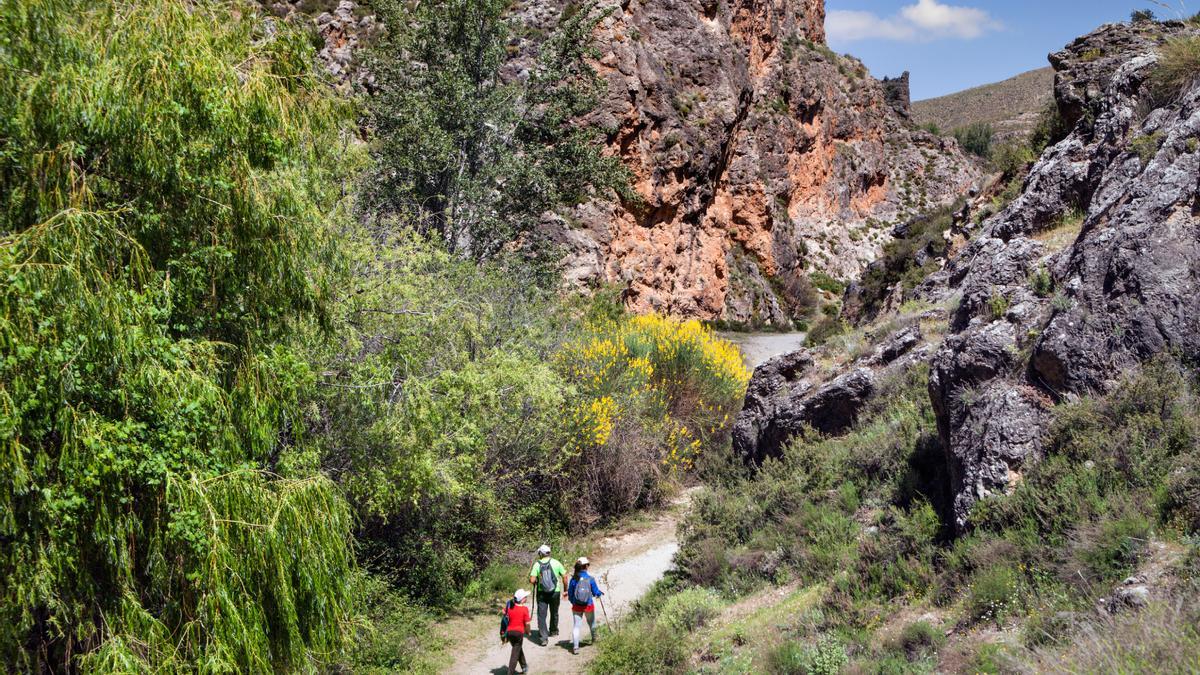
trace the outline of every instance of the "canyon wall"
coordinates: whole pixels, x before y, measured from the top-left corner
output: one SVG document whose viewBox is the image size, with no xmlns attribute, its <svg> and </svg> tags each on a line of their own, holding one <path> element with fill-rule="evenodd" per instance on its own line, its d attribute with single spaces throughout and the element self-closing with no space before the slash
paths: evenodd
<svg viewBox="0 0 1200 675">
<path fill-rule="evenodd" d="M 980 174 L 951 141 L 912 129 L 889 104 L 883 87 L 855 58 L 836 55 L 825 46 L 823 0 L 604 0 L 597 9 L 610 12 L 597 29 L 598 69 L 608 84 L 606 96 L 592 120 L 606 132 L 610 151 L 624 159 L 643 204 L 596 201 L 556 218 L 546 228 L 567 251 L 567 282 L 583 285 L 619 283 L 632 309 L 739 322 L 787 324 L 790 303 L 809 275 L 819 271 L 844 280 L 853 277 L 878 256 L 894 225 L 923 210 L 953 201 L 976 184 Z M 535 36 L 578 7 L 553 0 L 528 0 L 518 9 L 520 22 Z"/>
</svg>

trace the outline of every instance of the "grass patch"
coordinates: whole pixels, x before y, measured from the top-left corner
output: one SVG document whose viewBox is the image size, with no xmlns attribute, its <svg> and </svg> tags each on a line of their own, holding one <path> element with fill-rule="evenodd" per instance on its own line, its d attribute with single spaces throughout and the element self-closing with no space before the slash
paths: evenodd
<svg viewBox="0 0 1200 675">
<path fill-rule="evenodd" d="M 1195 83 L 1200 74 L 1200 37 L 1188 36 L 1169 39 L 1160 51 L 1159 60 L 1151 77 L 1152 90 L 1156 99 L 1161 102 L 1173 99 Z"/>
<path fill-rule="evenodd" d="M 1077 239 L 1086 216 L 1081 209 L 1073 209 L 1061 217 L 1054 225 L 1047 229 L 1034 234 L 1032 238 L 1042 243 L 1049 253 L 1055 253 L 1065 248 Z"/>
</svg>

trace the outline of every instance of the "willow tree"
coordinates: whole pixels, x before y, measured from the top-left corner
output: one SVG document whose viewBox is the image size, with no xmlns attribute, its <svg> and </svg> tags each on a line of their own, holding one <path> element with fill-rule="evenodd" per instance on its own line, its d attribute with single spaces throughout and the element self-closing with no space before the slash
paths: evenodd
<svg viewBox="0 0 1200 675">
<path fill-rule="evenodd" d="M 323 219 L 335 203 L 324 158 L 346 116 L 325 98 L 305 39 L 230 6 L 193 0 L 0 0 L 0 635 L 0 661 L 19 670 L 262 672 L 307 666 L 341 646 L 349 609 L 349 514 L 326 478 L 280 468 L 305 444 L 306 419 L 298 402 L 315 378 L 289 344 L 298 326 L 320 320 L 325 300 Z"/>
</svg>

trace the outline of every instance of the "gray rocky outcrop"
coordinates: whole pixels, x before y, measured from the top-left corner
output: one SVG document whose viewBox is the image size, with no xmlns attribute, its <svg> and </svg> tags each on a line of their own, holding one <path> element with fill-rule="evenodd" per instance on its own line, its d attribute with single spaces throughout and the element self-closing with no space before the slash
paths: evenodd
<svg viewBox="0 0 1200 675">
<path fill-rule="evenodd" d="M 1045 456 L 1054 402 L 1107 392 L 1131 369 L 1166 351 L 1193 362 L 1200 360 L 1200 81 L 1166 97 L 1150 85 L 1164 41 L 1186 35 L 1200 38 L 1200 28 L 1179 22 L 1105 26 L 1050 57 L 1056 71 L 1056 102 L 1072 129 L 1035 162 L 1019 193 L 1004 209 L 972 228 L 961 227 L 945 265 L 908 296 L 948 308 L 948 333 L 939 345 L 920 347 L 886 368 L 897 368 L 918 358 L 929 362 L 928 390 L 949 477 L 948 517 L 958 533 L 970 529 L 973 506 L 986 497 L 1011 491 L 1031 465 Z M 776 418 L 756 418 L 752 426 L 780 437 L 796 428 L 795 420 L 810 413 L 815 394 L 868 365 L 859 360 L 821 379 L 813 376 L 785 384 L 768 397 Z M 768 455 L 776 445 L 750 433 L 739 447 L 749 456 Z M 891 347 L 889 337 L 870 359 L 877 369 Z M 848 310 L 855 309 L 854 287 L 846 296 Z M 901 334 L 896 345 L 907 345 L 912 339 Z"/>
<path fill-rule="evenodd" d="M 1200 151 L 1200 88 L 1194 86 L 1167 102 L 1156 100 L 1148 85 L 1159 47 L 1169 36 L 1199 32 L 1180 23 L 1105 26 L 1050 57 L 1056 71 L 1056 98 L 1062 114 L 1075 128 L 1037 160 L 1018 197 L 999 213 L 984 222 L 975 237 L 920 289 L 927 299 L 957 299 L 949 336 L 932 360 L 929 388 L 952 481 L 954 524 L 960 531 L 970 526 L 970 509 L 980 498 L 1011 489 L 1027 464 L 1042 457 L 1050 419 L 1047 408 L 1056 397 L 1105 392 L 1125 371 L 1168 349 L 1188 358 L 1200 357 Z M 1059 234 L 1061 250 L 1048 250 L 1038 234 L 1081 219 L 1078 233 Z M 1039 296 L 1029 278 L 1036 272 L 1046 276 Z"/>
<path fill-rule="evenodd" d="M 809 429 L 827 434 L 842 433 L 855 423 L 859 412 L 874 392 L 877 379 L 869 368 L 859 368 L 824 383 L 809 378 L 814 361 L 807 349 L 797 352 L 772 359 L 757 368 L 750 383 L 744 407 L 733 425 L 733 449 L 747 463 L 756 465 L 768 458 L 776 458 L 782 455 L 789 439 Z"/>
</svg>

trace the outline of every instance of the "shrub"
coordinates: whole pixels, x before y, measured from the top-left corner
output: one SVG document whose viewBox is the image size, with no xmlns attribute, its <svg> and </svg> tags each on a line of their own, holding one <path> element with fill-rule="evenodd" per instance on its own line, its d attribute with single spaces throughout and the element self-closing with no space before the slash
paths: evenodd
<svg viewBox="0 0 1200 675">
<path fill-rule="evenodd" d="M 1146 552 L 1152 532 L 1151 523 L 1145 516 L 1126 506 L 1123 513 L 1107 516 L 1097 523 L 1082 525 L 1074 533 L 1072 544 L 1072 558 L 1076 567 L 1086 571 L 1085 576 L 1090 580 L 1097 580 L 1102 583 L 1116 581 L 1132 572 Z"/>
<path fill-rule="evenodd" d="M 970 622 L 991 621 L 999 625 L 1013 610 L 1019 587 L 1017 573 L 1010 566 L 995 566 L 981 571 L 973 576 L 964 603 L 965 619 Z"/>
<path fill-rule="evenodd" d="M 1153 134 L 1138 136 L 1129 144 L 1131 149 L 1141 160 L 1143 164 L 1147 163 L 1155 156 L 1162 144 L 1163 136 L 1161 132 L 1157 132 Z"/>
<path fill-rule="evenodd" d="M 816 346 L 823 345 L 831 339 L 848 331 L 849 327 L 847 323 L 839 318 L 833 317 L 826 315 L 817 321 L 811 328 L 806 337 L 806 344 L 809 346 Z"/>
<path fill-rule="evenodd" d="M 1036 159 L 1032 149 L 1028 144 L 1019 142 L 1006 142 L 993 148 L 990 154 L 990 164 L 993 170 L 1001 173 L 1004 178 L 1011 178 L 1024 175 L 1029 164 Z"/>
<path fill-rule="evenodd" d="M 240 672 L 315 669 L 343 647 L 352 612 L 352 516 L 336 486 L 304 460 L 313 454 L 310 411 L 303 403 L 318 377 L 294 347 L 305 327 L 329 320 L 331 252 L 325 218 L 344 207 L 335 188 L 341 133 L 353 124 L 313 69 L 314 55 L 302 33 L 223 3 L 26 0 L 0 4 L 0 93 L 3 156 L 0 177 L 0 467 L 0 663 L 21 672 Z"/>
<path fill-rule="evenodd" d="M 1025 656 L 1022 670 L 1033 672 L 1092 673 L 1176 673 L 1195 672 L 1200 659 L 1200 617 L 1196 613 L 1196 604 L 1190 601 L 1175 605 L 1156 603 L 1139 612 L 1122 613 L 1112 617 L 1092 621 L 1081 629 L 1072 640 L 1060 647 L 1043 648 Z"/>
<path fill-rule="evenodd" d="M 1152 22 L 1156 20 L 1154 12 L 1149 9 L 1143 9 L 1141 10 L 1135 10 L 1131 12 L 1131 22 L 1135 23 Z"/>
<path fill-rule="evenodd" d="M 670 597 L 664 602 L 658 616 L 658 623 L 680 632 L 692 632 L 705 625 L 719 613 L 720 601 L 715 592 L 702 588 L 690 588 Z"/>
<path fill-rule="evenodd" d="M 1049 271 L 1046 267 L 1042 266 L 1030 274 L 1028 281 L 1031 288 L 1037 296 L 1043 298 L 1050 297 L 1054 291 L 1054 281 Z"/>
<path fill-rule="evenodd" d="M 953 135 L 964 150 L 983 158 L 990 157 L 994 135 L 994 131 L 991 125 L 986 123 L 974 123 L 954 130 Z"/>
<path fill-rule="evenodd" d="M 844 283 L 836 279 L 824 272 L 817 271 L 812 273 L 811 280 L 814 286 L 819 289 L 835 295 L 839 296 L 844 292 L 846 287 Z"/>
<path fill-rule="evenodd" d="M 721 585 L 729 568 L 729 562 L 724 543 L 714 538 L 702 540 L 690 547 L 681 554 L 679 564 L 694 584 L 709 587 L 717 587 Z"/>
<path fill-rule="evenodd" d="M 690 657 L 689 644 L 685 636 L 664 626 L 647 625 L 641 621 L 622 626 L 620 631 L 612 633 L 598 643 L 598 654 L 588 667 L 588 672 L 598 675 L 606 675 L 612 673 L 675 673 L 684 671 Z"/>
<path fill-rule="evenodd" d="M 1160 51 L 1159 60 L 1151 76 L 1152 91 L 1156 99 L 1163 102 L 1172 99 L 1194 84 L 1200 75 L 1200 37 L 1188 36 L 1169 39 Z"/>
<path fill-rule="evenodd" d="M 820 639 L 816 645 L 806 646 L 801 643 L 791 641 L 783 642 L 768 653 L 767 670 L 774 675 L 833 675 L 839 672 L 849 661 L 845 646 L 834 638 L 826 636 Z"/>
<path fill-rule="evenodd" d="M 988 300 L 987 306 L 990 318 L 994 321 L 1003 319 L 1009 307 L 1009 299 L 994 289 Z"/>
<path fill-rule="evenodd" d="M 945 637 L 942 631 L 925 621 L 918 621 L 905 626 L 898 637 L 896 642 L 898 649 L 902 650 L 910 660 L 920 660 L 936 652 L 945 642 Z"/>
<path fill-rule="evenodd" d="M 1042 110 L 1030 138 L 1030 148 L 1035 156 L 1039 156 L 1049 147 L 1056 144 L 1067 137 L 1071 131 L 1072 125 L 1061 114 L 1055 102 L 1051 101 Z"/>
<path fill-rule="evenodd" d="M 1186 455 L 1177 459 L 1170 471 L 1160 499 L 1160 506 L 1166 521 L 1178 527 L 1188 534 L 1200 534 L 1200 457 L 1193 455 Z"/>
</svg>

